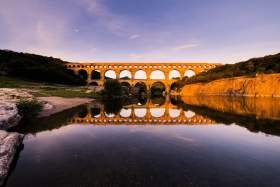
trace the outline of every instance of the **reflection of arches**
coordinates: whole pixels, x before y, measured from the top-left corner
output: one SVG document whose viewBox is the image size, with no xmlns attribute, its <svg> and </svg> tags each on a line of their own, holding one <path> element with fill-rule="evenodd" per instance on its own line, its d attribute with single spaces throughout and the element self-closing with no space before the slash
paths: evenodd
<svg viewBox="0 0 280 187">
<path fill-rule="evenodd" d="M 187 70 L 186 72 L 185 70 L 184 77 L 191 77 L 197 74 L 192 70 Z"/>
<path fill-rule="evenodd" d="M 139 70 L 135 73 L 134 78 L 134 79 L 138 80 L 136 79 L 141 80 L 146 80 L 147 78 L 147 73 L 146 72 L 142 70 Z"/>
<path fill-rule="evenodd" d="M 172 118 L 176 118 L 180 116 L 180 112 L 182 112 L 178 109 L 174 109 L 170 108 L 169 111 L 169 116 Z"/>
<path fill-rule="evenodd" d="M 85 118 L 86 117 L 88 112 L 86 107 L 84 105 L 80 110 L 79 114 L 78 112 L 78 117 L 81 118 Z"/>
<path fill-rule="evenodd" d="M 105 116 L 111 118 L 115 117 L 115 114 L 111 113 L 106 113 L 105 111 Z"/>
<path fill-rule="evenodd" d="M 151 115 L 154 117 L 158 118 L 164 116 L 165 110 L 165 108 L 151 108 L 150 111 Z"/>
<path fill-rule="evenodd" d="M 181 78 L 180 72 L 177 70 L 173 70 L 169 72 L 169 77 L 170 81 L 171 79 L 178 80 Z"/>
<path fill-rule="evenodd" d="M 195 113 L 189 110 L 188 111 L 184 111 L 185 117 L 190 118 L 191 118 L 195 116 Z"/>
<path fill-rule="evenodd" d="M 91 74 L 92 81 L 93 80 L 100 80 L 101 79 L 101 75 L 99 70 L 93 70 Z"/>
<path fill-rule="evenodd" d="M 116 79 L 117 76 L 115 71 L 113 70 L 109 70 L 105 72 L 105 79 Z"/>
<path fill-rule="evenodd" d="M 158 96 L 156 97 L 152 97 L 151 100 L 152 104 L 156 105 L 157 106 L 161 106 L 165 104 L 165 102 L 166 98 L 163 96 Z"/>
<path fill-rule="evenodd" d="M 124 70 L 120 72 L 120 77 L 119 75 L 120 79 L 124 79 L 127 80 L 132 79 L 132 73 L 131 72 L 127 70 Z"/>
<path fill-rule="evenodd" d="M 91 81 L 90 86 L 98 86 L 98 83 L 96 82 L 92 82 Z"/>
<path fill-rule="evenodd" d="M 82 69 L 78 71 L 78 74 L 82 79 L 87 80 L 88 76 L 88 74 L 86 70 L 84 70 Z"/>
<path fill-rule="evenodd" d="M 133 109 L 128 108 L 130 109 L 127 109 L 123 108 L 122 110 L 121 108 L 120 115 L 122 117 L 127 118 L 131 116 L 132 110 Z"/>
<path fill-rule="evenodd" d="M 150 77 L 151 80 L 164 80 L 165 79 L 165 75 L 164 72 L 163 72 L 159 70 L 154 70 L 156 71 L 152 71 Z"/>
<path fill-rule="evenodd" d="M 97 118 L 95 117 L 99 117 L 101 112 L 101 109 L 99 108 L 91 108 L 91 116 Z"/>
<path fill-rule="evenodd" d="M 135 110 L 134 108 L 134 113 L 136 117 L 141 118 L 145 117 L 147 112 L 147 109 L 145 108 L 136 108 Z"/>
</svg>

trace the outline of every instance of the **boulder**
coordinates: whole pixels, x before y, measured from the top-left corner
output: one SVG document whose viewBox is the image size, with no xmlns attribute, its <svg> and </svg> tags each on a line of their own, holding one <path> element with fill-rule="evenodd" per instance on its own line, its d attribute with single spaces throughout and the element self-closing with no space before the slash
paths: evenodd
<svg viewBox="0 0 280 187">
<path fill-rule="evenodd" d="M 18 114 L 18 110 L 15 103 L 10 102 L 6 102 L 0 101 L 0 129 L 7 129 L 16 125 L 17 125 L 21 118 L 22 117 Z"/>
<path fill-rule="evenodd" d="M 1 130 L 0 131 L 0 185 L 2 185 L 8 175 L 10 168 L 12 162 L 17 152 L 19 147 L 22 143 L 24 135 L 17 133 L 9 133 L 5 131 Z"/>
</svg>

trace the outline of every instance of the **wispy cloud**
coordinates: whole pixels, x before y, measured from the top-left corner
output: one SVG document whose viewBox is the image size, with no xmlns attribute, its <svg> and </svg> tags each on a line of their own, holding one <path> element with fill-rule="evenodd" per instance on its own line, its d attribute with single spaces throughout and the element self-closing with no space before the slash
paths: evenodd
<svg viewBox="0 0 280 187">
<path fill-rule="evenodd" d="M 132 40 L 142 37 L 140 35 L 136 34 L 132 35 L 128 38 L 131 40 Z"/>
<path fill-rule="evenodd" d="M 82 5 L 85 7 L 89 14 L 90 14 L 96 17 L 99 21 L 99 23 L 103 25 L 114 34 L 119 35 L 127 34 L 128 30 L 129 29 L 126 29 L 131 27 L 127 27 L 128 23 L 125 18 L 114 13 L 108 9 L 104 2 L 104 0 L 81 0 Z"/>
<path fill-rule="evenodd" d="M 185 50 L 195 48 L 199 46 L 199 44 L 197 43 L 187 43 L 189 44 L 185 44 L 177 46 L 173 48 L 172 49 L 172 50 L 177 51 Z"/>
</svg>

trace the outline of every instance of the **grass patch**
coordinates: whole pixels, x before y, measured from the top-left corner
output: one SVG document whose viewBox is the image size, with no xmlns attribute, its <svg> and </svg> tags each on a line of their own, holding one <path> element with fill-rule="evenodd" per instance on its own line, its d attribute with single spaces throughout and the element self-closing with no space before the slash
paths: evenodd
<svg viewBox="0 0 280 187">
<path fill-rule="evenodd" d="M 92 93 L 94 92 L 87 93 L 87 89 L 85 88 L 53 88 L 55 87 L 50 88 L 46 87 L 46 88 L 41 89 L 33 94 L 37 97 L 47 97 L 54 96 L 68 98 L 73 98 L 77 97 L 82 98 L 95 98 L 99 97 L 99 94 L 97 93 Z"/>
<path fill-rule="evenodd" d="M 43 108 L 43 104 L 37 100 L 35 99 L 31 100 L 27 100 L 23 99 L 24 100 L 19 100 L 16 104 L 17 107 L 20 115 L 22 116 L 24 120 L 28 120 L 33 118 L 37 116 L 42 109 Z"/>
</svg>

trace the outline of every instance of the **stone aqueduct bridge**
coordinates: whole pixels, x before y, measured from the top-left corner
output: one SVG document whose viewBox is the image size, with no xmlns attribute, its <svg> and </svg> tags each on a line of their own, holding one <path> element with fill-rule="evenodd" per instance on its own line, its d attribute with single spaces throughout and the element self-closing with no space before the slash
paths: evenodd
<svg viewBox="0 0 280 187">
<path fill-rule="evenodd" d="M 132 63 L 119 63 L 115 62 L 109 63 L 102 63 L 96 62 L 98 63 L 70 63 L 66 64 L 66 67 L 73 70 L 76 74 L 81 74 L 81 72 L 86 73 L 85 78 L 89 84 L 93 83 L 99 86 L 103 86 L 106 72 L 110 71 L 114 71 L 116 75 L 116 79 L 117 79 L 121 82 L 126 82 L 133 86 L 139 82 L 144 82 L 149 89 L 155 82 L 160 82 L 164 84 L 168 92 L 170 87 L 173 83 L 177 81 L 176 79 L 170 79 L 170 72 L 175 70 L 181 79 L 185 76 L 187 71 L 192 71 L 195 75 L 221 65 L 217 63 Z M 164 78 L 160 79 L 154 78 L 150 78 L 154 71 L 159 71 L 164 74 Z M 129 71 L 131 74 L 131 79 L 120 79 L 120 74 L 124 71 Z M 93 72 L 97 70 L 100 74 L 100 79 L 97 80 L 92 78 Z M 135 75 L 140 72 L 145 73 L 146 78 L 137 78 Z"/>
</svg>

